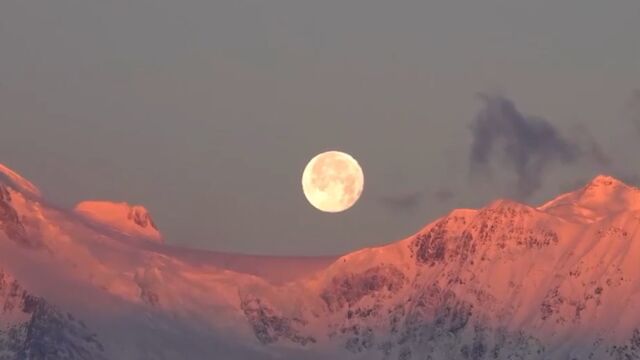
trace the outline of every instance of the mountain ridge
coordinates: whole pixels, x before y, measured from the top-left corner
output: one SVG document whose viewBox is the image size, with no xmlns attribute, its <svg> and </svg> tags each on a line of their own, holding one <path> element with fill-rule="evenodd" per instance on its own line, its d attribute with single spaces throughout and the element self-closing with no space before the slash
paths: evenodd
<svg viewBox="0 0 640 360">
<path fill-rule="evenodd" d="M 83 201 L 79 203 L 74 207 L 74 211 L 90 220 L 109 226 L 113 227 L 118 231 L 131 235 L 140 237 L 158 242 L 163 242 L 163 238 L 149 212 L 144 206 L 138 205 L 132 205 L 125 202 L 98 201 L 94 200 L 90 201 Z"/>
<path fill-rule="evenodd" d="M 640 255 L 638 190 L 610 177 L 598 176 L 584 187 L 536 207 L 501 198 L 480 209 L 455 209 L 405 239 L 304 265 L 307 259 L 284 260 L 234 257 L 193 250 L 186 251 L 155 241 L 144 241 L 144 234 L 107 231 L 109 227 L 94 226 L 70 213 L 48 206 L 27 189 L 0 177 L 0 267 L 44 301 L 82 321 L 105 349 L 97 355 L 109 359 L 206 359 L 215 358 L 236 359 L 419 359 L 615 359 L 640 358 L 640 274 L 636 263 Z M 274 279 L 277 268 L 298 275 Z M 10 326 L 12 317 L 0 314 L 0 325 Z M 82 346 L 82 340 L 71 338 L 72 346 Z M 0 340 L 0 354 L 9 347 Z M 83 299 L 68 295 L 71 290 Z"/>
</svg>

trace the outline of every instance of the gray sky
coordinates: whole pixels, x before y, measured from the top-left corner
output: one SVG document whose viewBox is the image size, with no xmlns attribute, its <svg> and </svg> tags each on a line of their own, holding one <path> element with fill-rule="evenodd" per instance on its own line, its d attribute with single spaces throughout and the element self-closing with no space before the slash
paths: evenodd
<svg viewBox="0 0 640 360">
<path fill-rule="evenodd" d="M 169 242 L 207 249 L 265 254 L 334 254 L 404 238 L 453 207 L 478 206 L 495 197 L 519 197 L 534 204 L 604 171 L 633 180 L 640 174 L 638 118 L 640 77 L 640 3 L 636 0 L 441 0 L 437 1 L 325 0 L 226 0 L 1 0 L 0 5 L 0 160 L 37 183 L 50 199 L 67 207 L 82 199 L 123 200 L 147 206 Z M 351 153 L 364 167 L 366 188 L 358 205 L 343 214 L 323 214 L 308 205 L 299 187 L 302 168 L 313 155 L 332 148 Z M 512 103 L 517 112 L 501 115 L 480 127 L 480 115 L 500 113 L 499 103 Z M 538 124 L 558 135 L 552 143 L 564 152 L 546 151 Z M 511 144 L 527 156 L 512 157 L 503 147 Z M 597 161 L 593 146 L 605 152 L 610 162 Z M 535 172 L 537 181 L 527 183 L 526 193 L 518 186 Z M 479 144 L 490 153 L 469 154 Z"/>
</svg>

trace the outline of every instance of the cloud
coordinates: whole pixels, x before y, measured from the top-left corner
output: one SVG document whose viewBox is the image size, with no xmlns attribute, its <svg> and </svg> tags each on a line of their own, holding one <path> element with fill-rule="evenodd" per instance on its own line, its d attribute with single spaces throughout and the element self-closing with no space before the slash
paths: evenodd
<svg viewBox="0 0 640 360">
<path fill-rule="evenodd" d="M 573 138 L 581 150 L 581 155 L 591 160 L 596 164 L 601 165 L 599 170 L 604 170 L 611 171 L 610 168 L 613 162 L 593 136 L 584 125 L 576 125 L 572 130 Z"/>
<path fill-rule="evenodd" d="M 446 202 L 452 199 L 455 195 L 453 191 L 447 188 L 441 188 L 434 193 L 434 196 L 436 200 L 442 203 Z"/>
<path fill-rule="evenodd" d="M 476 116 L 471 126 L 473 141 L 469 156 L 471 174 L 480 173 L 491 174 L 491 165 L 497 159 L 506 170 L 513 172 L 517 178 L 514 187 L 515 195 L 525 200 L 540 188 L 544 174 L 552 163 L 571 164 L 585 158 L 595 163 L 605 165 L 610 161 L 605 153 L 585 129 L 583 129 L 581 139 L 570 139 L 562 135 L 554 125 L 544 118 L 522 114 L 510 99 L 500 96 L 480 94 L 484 106 Z"/>
<path fill-rule="evenodd" d="M 418 208 L 422 201 L 423 195 L 420 191 L 410 193 L 401 195 L 389 196 L 382 197 L 379 201 L 386 208 L 390 210 L 397 211 L 410 211 L 414 210 Z"/>
</svg>

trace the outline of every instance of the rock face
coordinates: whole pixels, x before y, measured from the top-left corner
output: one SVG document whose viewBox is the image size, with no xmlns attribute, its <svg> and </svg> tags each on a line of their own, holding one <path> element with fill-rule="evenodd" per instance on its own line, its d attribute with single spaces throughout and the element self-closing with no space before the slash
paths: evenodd
<svg viewBox="0 0 640 360">
<path fill-rule="evenodd" d="M 301 334 L 296 328 L 298 326 L 303 326 L 307 323 L 304 320 L 296 318 L 288 318 L 277 313 L 271 306 L 260 299 L 255 297 L 245 297 L 241 302 L 240 307 L 244 313 L 257 338 L 261 343 L 266 345 L 277 342 L 283 338 L 294 343 L 304 346 L 310 343 L 314 343 L 317 341 L 312 337 Z"/>
<path fill-rule="evenodd" d="M 12 198 L 10 190 L 4 185 L 0 184 L 0 231 L 4 232 L 8 238 L 18 243 L 28 245 L 32 245 L 27 237 L 26 231 L 17 212 L 12 205 Z"/>
<path fill-rule="evenodd" d="M 156 226 L 151 217 L 151 216 L 145 208 L 141 206 L 132 206 L 129 211 L 127 215 L 127 219 L 131 221 L 135 224 L 141 228 L 146 229 L 151 229 L 158 230 Z"/>
<path fill-rule="evenodd" d="M 148 211 L 142 206 L 125 203 L 117 203 L 106 201 L 85 201 L 76 205 L 75 210 L 77 213 L 91 220 L 108 226 L 124 234 L 142 238 L 158 242 L 163 242 L 162 237 Z"/>
<path fill-rule="evenodd" d="M 353 306 L 365 297 L 375 294 L 387 293 L 392 294 L 400 290 L 406 283 L 406 278 L 404 274 L 393 265 L 380 265 L 368 269 L 361 273 L 355 273 L 339 274 L 333 277 L 331 282 L 323 291 L 320 296 L 330 310 L 334 311 Z"/>
<path fill-rule="evenodd" d="M 0 269 L 0 359 L 33 360 L 58 359 L 88 360 L 97 359 L 106 359 L 103 355 L 104 350 L 96 335 L 89 330 L 81 321 L 75 319 L 71 314 L 62 312 L 57 308 L 49 304 L 42 298 L 30 294 L 10 275 Z"/>
</svg>

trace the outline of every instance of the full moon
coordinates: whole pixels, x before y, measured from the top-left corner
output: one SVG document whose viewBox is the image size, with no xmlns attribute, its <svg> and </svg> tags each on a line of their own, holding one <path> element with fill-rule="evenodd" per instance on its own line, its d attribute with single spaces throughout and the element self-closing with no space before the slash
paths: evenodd
<svg viewBox="0 0 640 360">
<path fill-rule="evenodd" d="M 358 162 L 350 155 L 346 153 L 337 151 L 329 151 L 317 155 L 309 161 L 303 172 L 302 181 L 303 191 L 308 201 L 315 207 L 321 211 L 335 213 L 346 210 L 353 206 L 357 201 L 362 193 L 364 185 L 364 174 Z"/>
</svg>

